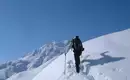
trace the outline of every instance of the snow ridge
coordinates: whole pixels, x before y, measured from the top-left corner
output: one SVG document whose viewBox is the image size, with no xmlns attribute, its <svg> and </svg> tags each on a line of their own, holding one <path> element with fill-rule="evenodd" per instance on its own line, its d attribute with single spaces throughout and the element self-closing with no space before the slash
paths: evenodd
<svg viewBox="0 0 130 80">
<path fill-rule="evenodd" d="M 64 63 L 65 58 L 64 54 L 61 55 L 45 68 L 35 76 L 32 80 L 44 80 L 42 79 L 51 80 L 130 80 L 129 73 L 130 75 L 130 69 L 129 71 L 130 64 L 129 66 L 130 58 L 130 36 L 129 38 L 130 33 L 130 29 L 122 31 L 118 32 L 117 32 L 103 36 L 87 41 L 83 43 L 83 45 L 85 49 L 85 51 L 83 51 L 81 58 L 81 62 L 80 69 L 81 67 L 81 71 L 78 75 L 75 71 L 75 64 L 73 52 L 71 50 L 67 53 L 66 58 L 67 58 L 66 65 L 66 73 L 64 76 Z"/>
<path fill-rule="evenodd" d="M 23 57 L 18 59 L 19 60 L 11 61 L 10 61 L 6 63 L 0 65 L 0 80 L 4 80 L 10 77 L 11 76 L 24 71 L 28 71 L 36 68 L 40 66 L 44 63 L 45 63 L 55 57 L 60 55 L 64 52 L 64 48 L 66 45 L 67 39 L 66 41 L 56 42 L 54 42 L 47 44 L 44 45 L 38 49 L 35 50 L 29 53 Z"/>
<path fill-rule="evenodd" d="M 9 78 L 6 80 L 44 80 L 42 79 L 49 80 L 130 80 L 129 73 L 130 75 L 130 69 L 129 71 L 130 64 L 129 66 L 130 58 L 130 36 L 129 38 L 130 33 L 130 29 L 128 29 L 126 30 L 117 32 L 106 35 L 87 41 L 84 42 L 83 45 L 85 49 L 82 54 L 81 57 L 81 61 L 80 68 L 81 70 L 79 74 L 76 73 L 75 68 L 75 63 L 74 58 L 73 51 L 69 50 L 69 51 L 66 56 L 66 62 L 65 59 L 65 55 L 63 54 L 66 42 L 67 41 L 63 41 L 62 43 L 53 42 L 50 44 L 45 45 L 40 48 L 40 49 L 33 51 L 33 53 L 30 53 L 23 58 L 18 59 L 21 61 L 16 61 L 17 63 L 21 62 L 25 64 L 27 64 L 27 70 L 23 71 L 19 73 L 13 73 L 13 75 Z M 66 74 L 64 74 L 64 71 L 65 67 L 66 67 Z M 5 71 L 3 67 L 0 71 Z M 41 55 L 44 59 L 42 61 Z M 44 54 L 41 54 L 43 50 Z M 25 66 L 19 66 L 23 68 Z M 23 65 L 21 64 L 16 64 L 19 65 Z M 53 48 L 51 47 L 49 46 L 53 46 Z M 3 65 L 4 67 L 7 65 Z M 34 63 L 31 62 L 32 60 Z M 55 46 L 58 45 L 58 47 Z M 35 64 L 35 63 L 37 63 L 39 64 Z M 60 44 L 65 44 L 63 45 Z M 42 63 L 39 62 L 44 62 Z M 65 66 L 64 65 L 66 64 L 66 66 Z M 41 52 L 40 50 L 41 48 Z M 58 52 L 57 50 L 58 48 Z M 53 53 L 54 51 L 54 55 Z"/>
</svg>

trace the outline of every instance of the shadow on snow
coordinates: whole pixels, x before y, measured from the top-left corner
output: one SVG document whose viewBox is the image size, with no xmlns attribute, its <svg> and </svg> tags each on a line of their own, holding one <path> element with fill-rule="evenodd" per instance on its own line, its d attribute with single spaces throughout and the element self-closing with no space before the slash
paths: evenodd
<svg viewBox="0 0 130 80">
<path fill-rule="evenodd" d="M 101 65 L 107 64 L 107 63 L 119 61 L 125 59 L 125 57 L 113 57 L 109 55 L 107 55 L 105 54 L 110 52 L 109 51 L 105 51 L 107 52 L 104 52 L 100 54 L 102 57 L 98 59 L 85 59 L 82 61 L 81 62 L 81 63 L 88 62 L 90 63 L 88 65 L 92 66 Z"/>
</svg>

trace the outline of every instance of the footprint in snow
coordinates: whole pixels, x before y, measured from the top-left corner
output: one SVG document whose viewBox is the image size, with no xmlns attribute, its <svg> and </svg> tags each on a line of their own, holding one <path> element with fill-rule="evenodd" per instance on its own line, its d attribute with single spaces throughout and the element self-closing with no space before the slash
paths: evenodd
<svg viewBox="0 0 130 80">
<path fill-rule="evenodd" d="M 87 77 L 88 80 L 95 80 L 93 76 L 89 75 Z"/>
<path fill-rule="evenodd" d="M 82 73 L 82 74 L 87 75 L 88 75 L 88 74 L 90 70 L 90 65 L 86 64 L 87 65 L 83 65 L 81 69 Z"/>
<path fill-rule="evenodd" d="M 122 67 L 121 69 L 117 68 L 113 68 L 112 71 L 122 72 L 123 71 Z"/>
<path fill-rule="evenodd" d="M 105 80 L 110 80 L 112 79 L 107 76 L 105 76 L 105 74 L 100 72 L 98 75 L 103 77 L 104 79 Z"/>
</svg>

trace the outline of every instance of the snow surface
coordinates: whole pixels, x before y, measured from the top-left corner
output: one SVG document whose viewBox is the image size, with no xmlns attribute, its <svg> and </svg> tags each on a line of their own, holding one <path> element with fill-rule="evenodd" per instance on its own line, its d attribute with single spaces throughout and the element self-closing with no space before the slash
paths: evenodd
<svg viewBox="0 0 130 80">
<path fill-rule="evenodd" d="M 15 74 L 6 80 L 31 80 L 44 68 L 49 64 L 55 59 L 56 59 L 57 56 L 53 58 L 48 61 L 39 67 L 37 68 L 25 71 Z"/>
<path fill-rule="evenodd" d="M 29 69 L 25 71 L 18 73 L 15 74 L 6 80 L 130 80 L 130 75 L 129 77 L 130 71 L 129 69 L 130 65 L 129 66 L 130 58 L 130 29 L 128 29 L 123 31 L 117 32 L 99 37 L 88 41 L 85 41 L 83 44 L 85 50 L 81 56 L 81 66 L 80 64 L 81 71 L 79 74 L 75 72 L 75 63 L 73 53 L 71 50 L 67 53 L 66 57 L 66 63 L 65 61 L 65 55 L 60 53 L 62 55 L 58 55 L 56 54 L 57 50 L 52 56 L 52 54 L 45 57 L 49 57 L 49 60 L 43 63 L 39 66 L 35 68 L 31 67 L 28 67 Z M 22 58 L 22 60 L 27 60 L 29 61 L 34 60 L 38 57 L 33 57 L 29 54 Z M 49 45 L 45 45 L 39 49 L 45 50 L 45 53 L 50 54 L 50 51 L 52 47 L 50 49 Z M 54 42 L 51 44 L 61 46 L 61 43 L 56 43 Z M 36 50 L 36 54 L 34 51 L 33 55 L 38 55 L 39 57 L 42 56 L 38 54 L 39 50 L 38 53 Z M 62 45 L 61 51 L 64 52 L 63 47 Z M 62 42 L 65 44 L 68 42 L 66 41 Z M 1 71 L 4 71 L 4 69 L 1 69 Z M 39 63 L 37 61 L 34 63 Z M 32 64 L 31 64 L 28 66 L 32 66 Z M 65 71 L 64 73 L 64 69 L 66 69 Z M 2 67 L 5 66 L 4 64 Z M 55 47 L 52 48 L 55 49 Z M 59 47 L 58 50 L 60 49 Z"/>
<path fill-rule="evenodd" d="M 10 80 L 16 80 L 14 79 L 18 77 L 20 79 L 15 79 L 17 80 L 25 80 L 25 78 L 27 78 L 28 76 L 28 79 L 26 80 L 31 80 L 38 72 L 41 72 L 39 71 L 48 65 L 46 64 L 49 64 L 53 58 L 55 58 L 60 55 L 64 52 L 64 48 L 66 45 L 67 40 L 59 42 L 51 42 L 53 43 L 46 44 L 38 49 L 35 50 L 29 53 L 23 57 L 18 59 L 19 60 L 10 61 L 6 63 L 2 64 L 0 64 L 0 80 L 4 80 L 11 77 L 13 78 Z M 24 78 L 22 77 L 26 77 Z M 42 68 L 39 68 L 40 67 Z"/>
<path fill-rule="evenodd" d="M 65 76 L 64 74 L 64 66 L 65 58 L 64 54 L 61 55 L 50 64 L 46 67 L 38 74 L 31 80 L 44 80 L 42 79 L 49 80 L 130 80 L 130 64 L 129 66 L 130 58 L 130 29 L 129 29 L 127 30 L 126 30 L 114 33 L 99 37 L 95 39 L 84 42 L 83 45 L 85 47 L 85 51 L 83 53 L 81 57 L 81 63 L 80 68 L 81 66 L 81 71 L 78 75 L 75 71 L 75 64 L 73 56 L 73 52 L 70 50 L 67 54 L 66 59 L 67 60 L 66 71 Z"/>
</svg>

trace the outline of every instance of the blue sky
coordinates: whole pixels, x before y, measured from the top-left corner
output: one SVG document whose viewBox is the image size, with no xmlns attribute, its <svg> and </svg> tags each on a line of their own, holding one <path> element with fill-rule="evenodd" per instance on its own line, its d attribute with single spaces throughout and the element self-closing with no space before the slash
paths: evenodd
<svg viewBox="0 0 130 80">
<path fill-rule="evenodd" d="M 13 60 L 24 55 L 24 54 L 42 46 L 43 44 L 48 43 L 54 41 L 59 41 L 67 39 L 71 39 L 73 36 L 78 35 L 80 36 L 82 41 L 85 41 L 89 39 L 113 32 L 130 28 L 130 1 L 128 0 L 12 0 L 1 0 L 0 3 L 0 62 L 4 62 L 8 60 Z"/>
</svg>

